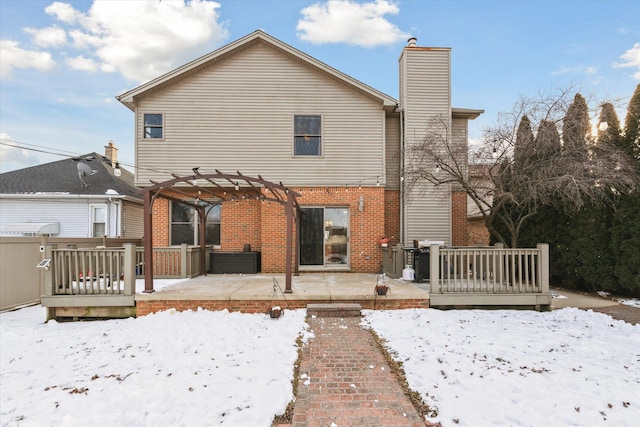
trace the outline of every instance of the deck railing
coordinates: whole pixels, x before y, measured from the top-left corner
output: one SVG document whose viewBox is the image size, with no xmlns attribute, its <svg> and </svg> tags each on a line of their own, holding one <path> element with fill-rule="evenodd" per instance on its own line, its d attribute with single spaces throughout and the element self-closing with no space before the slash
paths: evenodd
<svg viewBox="0 0 640 427">
<path fill-rule="evenodd" d="M 45 274 L 45 296 L 74 295 L 135 295 L 135 279 L 144 277 L 144 249 L 131 244 L 126 244 L 122 247 L 98 248 L 69 248 L 59 249 L 54 246 L 47 248 L 47 258 L 52 260 Z M 191 278 L 200 274 L 200 248 L 186 245 L 178 247 L 154 248 L 154 278 Z"/>
<path fill-rule="evenodd" d="M 545 306 L 550 305 L 549 278 L 549 250 L 547 244 L 539 244 L 536 248 L 518 249 L 505 248 L 500 245 L 493 247 L 441 247 L 437 245 L 430 245 L 430 294 L 432 301 L 439 302 L 458 301 L 465 304 L 489 305 L 493 301 L 497 305 L 507 304 L 511 301 L 515 305 L 529 305 L 530 300 L 535 302 L 530 305 Z M 452 296 L 449 300 L 444 296 Z M 523 297 L 518 299 L 512 296 Z M 532 298 L 523 298 L 528 295 Z"/>
<path fill-rule="evenodd" d="M 201 255 L 199 246 L 189 246 L 184 244 L 179 247 L 153 248 L 153 262 L 154 268 L 153 274 L 155 278 L 192 278 L 201 274 L 200 267 L 200 257 Z M 137 248 L 136 253 L 136 276 L 140 278 L 144 277 L 144 248 Z"/>
</svg>

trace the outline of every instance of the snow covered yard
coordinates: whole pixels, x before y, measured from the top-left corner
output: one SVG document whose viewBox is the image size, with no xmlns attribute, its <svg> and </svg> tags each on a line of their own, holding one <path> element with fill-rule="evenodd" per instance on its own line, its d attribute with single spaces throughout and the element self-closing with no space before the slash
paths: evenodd
<svg viewBox="0 0 640 427">
<path fill-rule="evenodd" d="M 45 322 L 45 308 L 35 306 L 0 315 L 0 421 L 3 426 L 82 426 L 86 425 L 119 426 L 129 425 L 144 426 L 269 426 L 275 414 L 282 413 L 293 396 L 291 381 L 297 354 L 296 339 L 305 328 L 304 311 L 288 311 L 276 321 L 263 314 L 247 314 L 205 311 L 177 312 L 168 311 L 135 319 L 65 323 Z"/>
<path fill-rule="evenodd" d="M 418 310 L 386 311 L 367 311 L 365 320 L 387 343 L 389 349 L 403 365 L 410 387 L 420 393 L 425 401 L 438 414 L 429 421 L 441 421 L 444 426 L 543 426 L 593 426 L 597 425 L 636 426 L 640 417 L 640 325 L 631 325 L 602 314 L 571 308 L 551 312 L 460 310 L 456 311 Z"/>
<path fill-rule="evenodd" d="M 135 319 L 44 324 L 45 312 L 39 305 L 0 315 L 0 423 L 4 426 L 80 426 L 97 423 L 104 426 L 212 426 L 269 427 L 275 413 L 282 413 L 292 396 L 291 377 L 297 355 L 296 338 L 306 331 L 305 310 L 289 310 L 277 321 L 265 315 L 202 311 L 190 312 L 164 312 Z M 635 425 L 640 417 L 640 328 L 602 314 L 569 308 L 545 313 L 528 311 L 428 310 L 365 311 L 364 323 L 372 326 L 402 362 L 410 384 L 438 414 L 429 421 L 441 420 L 444 426 L 536 426 Z"/>
</svg>

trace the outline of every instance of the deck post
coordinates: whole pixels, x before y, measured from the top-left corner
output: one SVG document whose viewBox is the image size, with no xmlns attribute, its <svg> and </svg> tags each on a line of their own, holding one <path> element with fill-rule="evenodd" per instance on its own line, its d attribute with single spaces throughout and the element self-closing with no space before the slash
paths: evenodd
<svg viewBox="0 0 640 427">
<path fill-rule="evenodd" d="M 549 245 L 545 243 L 541 243 L 537 245 L 537 249 L 539 250 L 540 262 L 539 279 L 542 293 L 549 293 Z"/>
<path fill-rule="evenodd" d="M 188 260 L 187 255 L 188 257 L 187 250 L 188 246 L 186 243 L 182 243 L 180 248 L 180 252 L 181 278 L 186 278 L 187 276 L 187 262 Z M 205 227 L 200 227 L 203 228 Z"/>
<path fill-rule="evenodd" d="M 47 297 L 52 297 L 54 294 L 54 273 L 56 270 L 56 268 L 64 268 L 64 266 L 57 266 L 53 257 L 53 250 L 57 249 L 56 243 L 51 245 L 46 245 L 45 248 L 44 258 L 52 260 L 48 269 L 43 269 L 43 283 L 42 296 Z M 48 321 L 55 318 L 55 308 L 47 307 L 46 310 L 46 321 Z M 71 281 L 71 277 L 69 280 Z"/>
<path fill-rule="evenodd" d="M 205 206 L 200 206 L 198 209 L 200 225 L 199 235 L 200 257 L 200 267 L 199 275 L 207 275 L 206 266 L 206 223 L 207 215 L 206 211 Z M 190 278 L 193 273 L 191 267 L 188 272 Z"/>
<path fill-rule="evenodd" d="M 293 242 L 293 195 L 291 191 L 287 191 L 286 214 L 287 231 L 286 232 L 286 257 L 285 268 L 286 272 L 285 289 L 285 293 L 292 293 L 292 260 L 293 252 L 292 248 Z"/>
<path fill-rule="evenodd" d="M 430 244 L 430 269 L 429 273 L 430 283 L 430 293 L 441 293 L 440 284 L 440 255 L 439 253 L 440 245 L 436 244 Z"/>
<path fill-rule="evenodd" d="M 124 274 L 124 291 L 125 295 L 135 295 L 136 271 L 136 245 L 132 243 L 125 243 L 124 246 L 123 272 Z"/>
<path fill-rule="evenodd" d="M 153 250 L 152 219 L 152 206 L 151 191 L 144 191 L 144 216 L 143 220 L 144 226 L 143 232 L 144 242 L 144 264 L 143 266 L 145 287 L 143 293 L 154 293 L 153 284 Z"/>
</svg>

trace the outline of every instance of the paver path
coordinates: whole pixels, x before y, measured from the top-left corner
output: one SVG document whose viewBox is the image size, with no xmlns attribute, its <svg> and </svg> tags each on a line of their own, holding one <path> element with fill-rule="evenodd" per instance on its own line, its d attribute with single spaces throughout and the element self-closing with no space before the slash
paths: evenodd
<svg viewBox="0 0 640 427">
<path fill-rule="evenodd" d="M 408 398 L 377 345 L 370 331 L 360 326 L 361 317 L 319 317 L 307 319 L 314 337 L 304 344 L 297 395 L 293 414 L 292 427 L 306 427 L 383 426 L 387 427 L 400 426 L 424 427 L 425 423 Z"/>
</svg>

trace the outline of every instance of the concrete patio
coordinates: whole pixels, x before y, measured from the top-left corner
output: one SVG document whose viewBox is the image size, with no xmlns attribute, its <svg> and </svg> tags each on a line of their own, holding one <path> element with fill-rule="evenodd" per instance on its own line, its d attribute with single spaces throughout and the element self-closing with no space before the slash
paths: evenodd
<svg viewBox="0 0 640 427">
<path fill-rule="evenodd" d="M 400 279 L 382 278 L 374 274 L 354 273 L 335 273 L 315 272 L 302 274 L 293 277 L 292 293 L 284 294 L 284 274 L 258 274 L 254 275 L 242 274 L 212 274 L 185 280 L 150 293 L 136 293 L 135 298 L 138 316 L 172 308 L 179 310 L 194 309 L 200 307 L 208 309 L 227 309 L 231 311 L 254 312 L 264 312 L 274 305 L 278 305 L 284 308 L 301 308 L 310 303 L 348 302 L 361 304 L 362 308 L 383 309 L 428 307 L 429 297 L 427 285 L 404 281 Z M 383 296 L 375 294 L 374 289 L 377 284 L 383 284 L 389 287 L 388 294 Z"/>
</svg>

